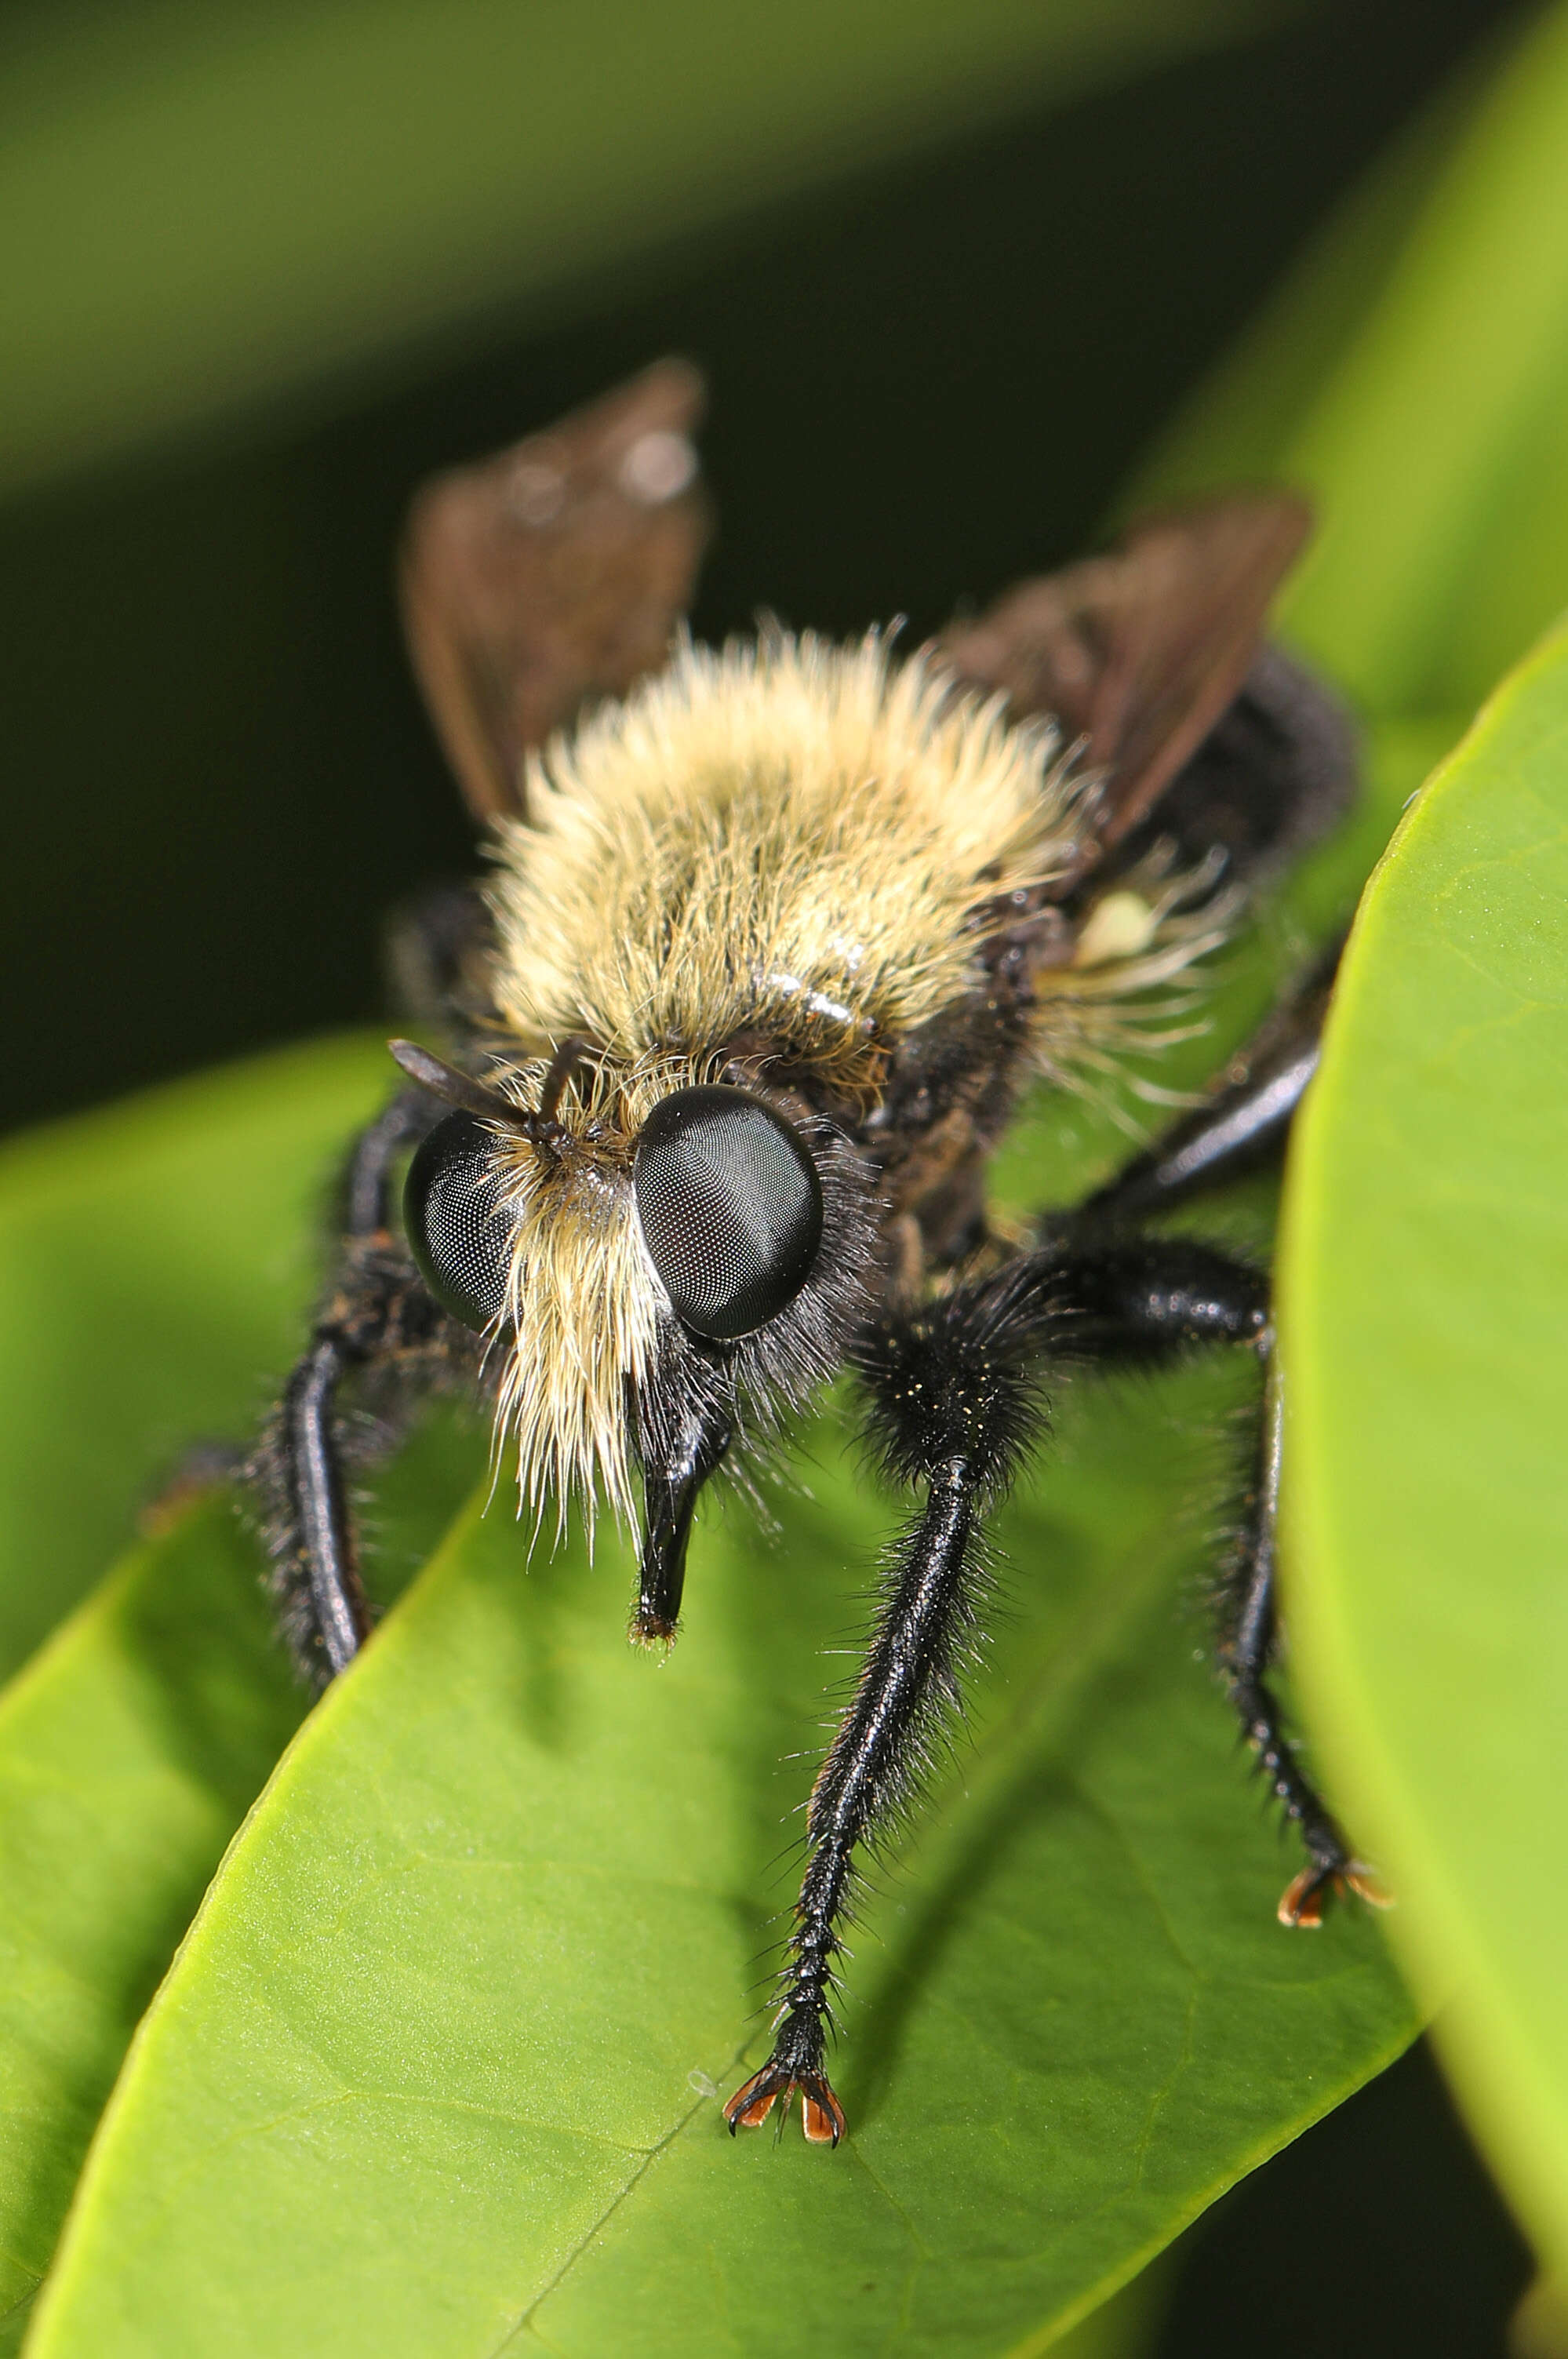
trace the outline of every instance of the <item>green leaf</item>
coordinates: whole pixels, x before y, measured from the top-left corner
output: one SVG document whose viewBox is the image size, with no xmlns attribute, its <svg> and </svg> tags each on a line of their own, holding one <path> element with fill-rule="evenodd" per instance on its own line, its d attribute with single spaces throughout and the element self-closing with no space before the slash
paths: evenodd
<svg viewBox="0 0 1568 2359">
<path fill-rule="evenodd" d="M 517 302 L 554 299 L 613 261 L 771 198 L 1186 49 L 1237 35 L 1279 15 L 1278 0 L 980 0 L 956 11 L 937 0 L 735 0 L 720 15 L 704 0 L 332 0 L 281 8 L 165 0 L 129 17 L 102 5 L 52 20 L 36 7 L 6 44 L 0 121 L 0 336 L 9 358 L 0 481 L 16 483 L 295 386 L 310 386 Z"/>
<path fill-rule="evenodd" d="M 140 2037 L 107 2116 L 31 2347 L 38 2354 L 493 2351 L 521 2321 L 559 2352 L 700 2348 L 714 2320 L 746 2352 L 883 2350 L 894 2317 L 909 2350 L 1011 2350 L 1099 2300 L 1230 2181 L 1398 2050 L 1413 2021 L 1369 1924 L 1348 1915 L 1323 1941 L 1282 1932 L 1269 1907 L 1290 1863 L 1254 1803 L 1181 1585 L 1201 1558 L 1213 1443 L 1248 1372 L 1208 1367 L 1171 1386 L 1149 1437 L 1147 1401 L 1066 1405 L 1061 1463 L 1006 1519 L 1007 1613 L 965 1744 L 906 1867 L 887 1877 L 858 1935 L 842 2080 L 853 2136 L 838 2156 L 725 2136 L 713 2094 L 758 2047 L 754 1990 L 790 1878 L 779 1853 L 811 1772 L 799 1750 L 822 1715 L 822 1643 L 850 1640 L 884 1509 L 822 1430 L 807 1499 L 783 1501 L 784 1544 L 763 1549 L 744 1512 L 703 1527 L 691 1572 L 689 1633 L 665 1668 L 629 1652 L 622 1636 L 632 1568 L 620 1546 L 533 1557 L 505 1511 L 470 1517 L 307 1727 L 234 1849 Z"/>
<path fill-rule="evenodd" d="M 1568 1415 L 1568 635 L 1559 632 L 1507 684 L 1417 803 L 1365 900 L 1293 1168 L 1281 1291 L 1292 1386 L 1289 1518 L 1296 1572 L 1291 1607 L 1314 1723 L 1402 1898 L 1393 1930 L 1427 1993 L 1455 1992 L 1443 2041 L 1473 2120 L 1547 2259 L 1562 2273 L 1568 2253 L 1568 2028 L 1562 1999 L 1568 1919 L 1562 1870 L 1561 1799 L 1568 1775 L 1563 1687 L 1568 1653 L 1568 1497 L 1562 1443 Z"/>
<path fill-rule="evenodd" d="M 261 1557 L 224 1500 L 175 1521 L 101 1586 L 0 1698 L 0 2353 L 12 2350 L 31 2292 L 47 2267 L 88 2141 L 137 2019 L 163 1974 L 224 1847 L 304 1712 L 304 1698 L 285 1666 L 263 1594 Z M 477 1444 L 470 1419 L 427 1419 L 380 1487 L 366 1548 L 376 1593 L 393 1595 L 432 1550 L 472 1481 Z M 248 1085 L 289 1113 L 299 1091 L 299 1060 L 248 1067 Z M 189 1173 L 201 1171 L 200 1091 L 187 1090 L 180 1108 Z M 225 1075 L 204 1093 L 214 1129 L 228 1129 Z M 332 1050 L 316 1052 L 328 1072 L 340 1062 Z"/>
<path fill-rule="evenodd" d="M 247 1437 L 297 1344 L 319 1269 L 317 1228 L 345 1138 L 386 1095 L 386 1049 L 356 1038 L 258 1059 L 46 1130 L 5 1148 L 0 1166 L 0 1673 L 15 1666 L 127 1544 L 136 1507 L 194 1441 Z"/>
<path fill-rule="evenodd" d="M 25 2303 L 47 2267 L 82 2158 L 129 2038 L 234 1829 L 302 1714 L 303 1705 L 272 1640 L 255 1560 L 226 1503 L 187 1517 L 167 1538 L 147 1543 L 70 1622 L 0 1701 L 0 2329 Z"/>
<path fill-rule="evenodd" d="M 1536 1415 L 1511 1416 L 1519 1396 L 1550 1399 L 1556 1265 L 1538 1236 L 1519 1251 L 1519 1234 L 1557 1190 L 1543 1129 L 1560 1089 L 1549 967 L 1563 938 L 1551 908 L 1549 650 L 1503 698 L 1424 801 L 1370 897 L 1342 990 L 1327 1061 L 1295 1153 L 1295 1241 L 1285 1261 L 1284 1345 L 1295 1391 L 1292 1620 L 1301 1631 L 1312 1720 L 1409 1897 L 1394 1926 L 1432 1995 L 1460 1977 L 1473 1992 L 1449 2034 L 1461 2093 L 1533 2232 L 1562 2269 L 1565 2223 L 1562 2058 L 1554 2044 L 1559 1961 L 1540 1907 L 1555 1888 L 1555 1861 L 1524 1860 L 1561 1765 L 1526 1757 L 1544 1734 L 1528 1702 L 1533 1678 L 1551 1725 L 1548 1624 L 1535 1625 L 1523 1665 L 1519 1621 L 1498 1603 L 1541 1558 L 1514 1554 L 1511 1516 L 1560 1526 L 1564 1490 Z M 1472 704 L 1568 599 L 1568 10 L 1546 11 L 1483 97 L 1464 86 L 1365 191 L 1158 456 L 1148 481 L 1169 495 L 1225 475 L 1241 441 L 1256 471 L 1301 479 L 1317 494 L 1325 529 L 1285 614 L 1293 634 L 1376 713 Z M 1497 1010 L 1534 957 L 1530 990 L 1504 1022 Z M 1527 1492 L 1497 1473 L 1534 1447 Z M 1492 1221 L 1473 1215 L 1483 1165 Z M 1511 964 L 1493 955 L 1512 923 Z"/>
<path fill-rule="evenodd" d="M 71 1122 L 10 1147 L 0 1168 L 0 1259 L 7 1316 L 0 1330 L 0 1488 L 7 1545 L 0 1574 L 0 1639 L 15 1658 L 130 1537 L 134 1511 L 196 1436 L 246 1438 L 291 1353 L 315 1280 L 317 1213 L 349 1125 L 384 1095 L 385 1049 L 355 1039 L 267 1057 Z M 0 1699 L 0 2313 L 25 2295 L 46 2264 L 87 2141 L 139 2011 L 158 1984 L 223 1848 L 299 1717 L 299 1701 L 268 1643 L 254 1553 L 240 1549 L 226 1516 L 146 1546 Z M 430 1551 L 472 1475 L 473 1450 L 439 1427 L 408 1451 L 379 1499 L 373 1553 L 377 1588 L 391 1594 Z"/>
</svg>

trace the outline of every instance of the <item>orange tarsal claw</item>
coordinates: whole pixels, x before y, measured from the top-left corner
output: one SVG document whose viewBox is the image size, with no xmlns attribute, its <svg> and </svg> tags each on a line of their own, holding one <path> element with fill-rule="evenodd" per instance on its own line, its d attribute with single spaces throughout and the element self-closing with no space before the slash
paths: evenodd
<svg viewBox="0 0 1568 2359">
<path fill-rule="evenodd" d="M 845 2117 L 830 2084 L 823 2075 L 808 2072 L 792 2075 L 788 2067 L 771 2062 L 745 2082 L 723 2108 L 733 2136 L 740 2126 L 759 2127 L 766 2121 L 776 2101 L 782 2095 L 787 2111 L 797 2088 L 801 2095 L 802 2130 L 808 2142 L 836 2146 L 845 2131 Z"/>
<path fill-rule="evenodd" d="M 1394 1905 L 1393 1897 L 1376 1873 L 1364 1862 L 1353 1861 L 1341 1870 L 1312 1866 L 1302 1870 L 1288 1886 L 1279 1901 L 1277 1914 L 1281 1924 L 1293 1929 L 1316 1930 L 1322 1925 L 1324 1903 L 1331 1894 L 1351 1892 L 1374 1908 L 1388 1908 Z"/>
<path fill-rule="evenodd" d="M 825 2079 L 814 2078 L 800 2082 L 803 2135 L 811 2143 L 827 2143 L 835 2147 L 845 2130 L 845 2118 L 835 2096 Z"/>
<path fill-rule="evenodd" d="M 780 2092 L 779 2084 L 770 2072 L 765 2070 L 748 2080 L 727 2103 L 723 2111 L 733 2136 L 740 2126 L 759 2127 L 765 2123 Z"/>
</svg>

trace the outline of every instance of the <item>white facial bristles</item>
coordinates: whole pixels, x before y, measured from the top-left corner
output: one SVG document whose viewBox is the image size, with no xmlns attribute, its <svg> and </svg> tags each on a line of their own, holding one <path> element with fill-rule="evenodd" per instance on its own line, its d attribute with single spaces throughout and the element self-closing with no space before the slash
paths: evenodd
<svg viewBox="0 0 1568 2359">
<path fill-rule="evenodd" d="M 516 1440 L 519 1506 L 538 1524 L 550 1496 L 556 1501 L 558 1524 L 573 1495 L 581 1504 L 591 1533 L 598 1499 L 628 1527 L 637 1519 L 627 1414 L 627 1392 L 646 1380 L 657 1347 L 657 1289 L 639 1235 L 631 1187 L 589 1161 L 555 1165 L 531 1148 L 523 1148 L 506 1192 L 516 1218 L 506 1312 L 497 1343 L 505 1352 L 497 1394 L 496 1439 Z"/>
</svg>

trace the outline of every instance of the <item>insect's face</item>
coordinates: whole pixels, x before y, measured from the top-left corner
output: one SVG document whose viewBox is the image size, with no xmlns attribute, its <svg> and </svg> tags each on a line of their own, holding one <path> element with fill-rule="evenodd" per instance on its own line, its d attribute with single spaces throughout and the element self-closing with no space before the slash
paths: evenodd
<svg viewBox="0 0 1568 2359">
<path fill-rule="evenodd" d="M 768 1422 L 832 1374 L 866 1299 L 865 1277 L 874 1242 L 870 1182 L 861 1159 L 831 1125 L 800 1120 L 759 1092 L 709 1079 L 692 1060 L 662 1059 L 621 1071 L 604 1060 L 586 1064 L 541 1136 L 458 1111 L 438 1124 L 414 1157 L 404 1198 L 410 1242 L 426 1281 L 448 1311 L 493 1340 L 501 1429 L 516 1435 L 522 1492 L 537 1510 L 548 1493 L 592 1499 L 596 1484 L 617 1513 L 631 1516 L 631 1459 L 648 1470 L 681 1452 L 672 1424 Z M 529 1067 L 509 1075 L 504 1093 L 527 1112 L 543 1076 Z"/>
</svg>

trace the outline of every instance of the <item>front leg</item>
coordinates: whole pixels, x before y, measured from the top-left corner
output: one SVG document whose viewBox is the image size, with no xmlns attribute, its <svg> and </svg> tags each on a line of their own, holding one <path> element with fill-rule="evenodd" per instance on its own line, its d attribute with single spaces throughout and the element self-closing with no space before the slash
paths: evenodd
<svg viewBox="0 0 1568 2359">
<path fill-rule="evenodd" d="M 1005 1280 L 959 1293 L 909 1318 L 887 1321 L 874 1332 L 863 1360 L 876 1440 L 893 1472 L 925 1487 L 925 1503 L 888 1553 L 882 1600 L 858 1688 L 816 1780 L 808 1812 L 808 1862 L 794 1915 L 771 2057 L 724 2107 L 730 2128 L 761 2125 L 778 2098 L 800 2091 L 806 2138 L 837 2145 L 845 2119 L 825 2073 L 824 2057 L 844 1915 L 854 1895 L 855 1848 L 882 1831 L 908 1799 L 944 1716 L 959 1705 L 959 1669 L 975 1624 L 985 1575 L 977 1543 L 984 1508 L 1009 1481 L 1042 1411 L 1029 1368 L 1040 1338 L 1038 1307 Z"/>
<path fill-rule="evenodd" d="M 352 1381 L 369 1391 L 376 1409 L 395 1414 L 443 1372 L 462 1333 L 426 1291 L 402 1240 L 393 1233 L 392 1185 L 397 1159 L 440 1111 L 421 1091 L 401 1092 L 359 1137 L 345 1168 L 342 1190 L 344 1232 L 333 1281 L 306 1347 L 244 1471 L 257 1498 L 283 1634 L 303 1674 L 320 1687 L 347 1666 L 371 1629 L 370 1611 L 362 1582 L 344 1467 L 343 1387 Z M 374 1431 L 388 1446 L 394 1430 L 385 1413 Z"/>
<path fill-rule="evenodd" d="M 1157 1364 L 1204 1342 L 1258 1343 L 1267 1328 L 1267 1288 L 1259 1276 L 1199 1243 L 1129 1238 L 1025 1256 L 993 1277 L 876 1327 L 862 1355 L 876 1440 L 891 1473 L 925 1489 L 925 1506 L 896 1542 L 887 1560 L 883 1600 L 858 1688 L 819 1775 L 808 1811 L 808 1863 L 796 1908 L 770 2060 L 725 2105 L 730 2129 L 761 2125 L 778 2098 L 800 2091 L 806 2137 L 837 2144 L 844 2118 L 822 2068 L 844 1915 L 853 1897 L 855 1847 L 876 1837 L 910 1795 L 944 1716 L 959 1706 L 959 1670 L 985 1584 L 979 1538 L 984 1511 L 1009 1484 L 1044 1416 L 1040 1373 L 1052 1359 Z"/>
</svg>

